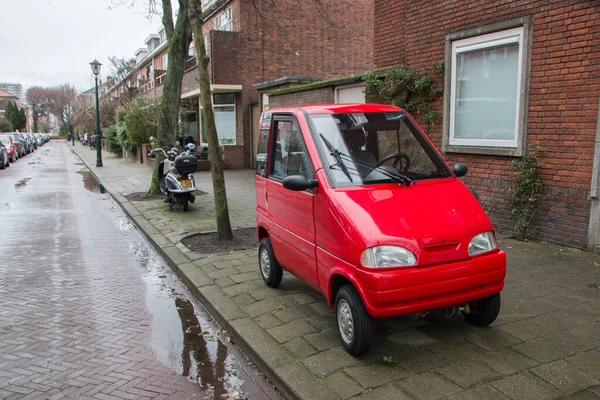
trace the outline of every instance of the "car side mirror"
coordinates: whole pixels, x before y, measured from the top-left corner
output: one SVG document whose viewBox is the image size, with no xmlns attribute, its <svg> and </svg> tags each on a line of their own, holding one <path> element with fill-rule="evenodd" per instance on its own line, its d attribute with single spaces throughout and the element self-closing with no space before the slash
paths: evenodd
<svg viewBox="0 0 600 400">
<path fill-rule="evenodd" d="M 297 191 L 302 191 L 307 189 L 314 188 L 318 186 L 318 181 L 315 179 L 308 179 L 302 175 L 290 175 L 283 179 L 283 186 L 287 189 Z"/>
<path fill-rule="evenodd" d="M 455 177 L 461 177 L 466 175 L 468 171 L 468 168 L 466 164 L 462 163 L 458 163 L 454 165 L 452 169 L 454 174 L 457 176 Z"/>
</svg>

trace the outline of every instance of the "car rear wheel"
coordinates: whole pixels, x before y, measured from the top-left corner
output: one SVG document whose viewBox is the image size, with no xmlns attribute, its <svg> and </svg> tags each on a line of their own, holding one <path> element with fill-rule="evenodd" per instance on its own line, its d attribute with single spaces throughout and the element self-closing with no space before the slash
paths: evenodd
<svg viewBox="0 0 600 400">
<path fill-rule="evenodd" d="M 373 320 L 367 312 L 360 296 L 356 289 L 351 285 L 348 284 L 341 287 L 338 292 L 335 299 L 336 307 L 336 317 L 338 329 L 338 334 L 345 350 L 355 357 L 361 356 L 368 352 L 373 342 L 373 329 L 374 325 Z"/>
<path fill-rule="evenodd" d="M 500 293 L 475 301 L 470 304 L 471 311 L 468 313 L 463 312 L 465 320 L 470 323 L 477 326 L 486 326 L 494 322 L 499 314 L 501 302 Z"/>
<path fill-rule="evenodd" d="M 259 247 L 259 266 L 262 278 L 269 287 L 275 288 L 279 286 L 282 280 L 283 270 L 275 258 L 271 242 L 268 237 L 261 240 Z"/>
</svg>

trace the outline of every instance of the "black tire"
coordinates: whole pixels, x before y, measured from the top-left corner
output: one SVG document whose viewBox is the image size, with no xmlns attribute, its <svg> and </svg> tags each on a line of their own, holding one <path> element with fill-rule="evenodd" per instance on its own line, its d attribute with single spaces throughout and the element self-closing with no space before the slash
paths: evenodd
<svg viewBox="0 0 600 400">
<path fill-rule="evenodd" d="M 0 170 L 4 170 L 6 168 L 6 164 L 3 159 L 2 162 L 0 166 Z"/>
<path fill-rule="evenodd" d="M 184 194 L 181 199 L 182 203 L 182 208 L 184 212 L 187 212 L 189 208 L 189 203 L 188 194 Z"/>
<path fill-rule="evenodd" d="M 499 293 L 471 303 L 471 312 L 467 314 L 463 312 L 464 317 L 466 321 L 474 325 L 483 327 L 488 325 L 495 321 L 499 314 L 501 302 L 500 294 Z"/>
<path fill-rule="evenodd" d="M 12 162 L 16 162 L 17 160 L 17 156 L 14 152 L 13 155 Z"/>
<path fill-rule="evenodd" d="M 260 242 L 258 254 L 259 262 L 259 269 L 262 277 L 267 286 L 274 288 L 276 288 L 281 284 L 283 273 L 283 269 L 276 260 L 270 239 L 267 237 Z"/>
<path fill-rule="evenodd" d="M 338 335 L 345 350 L 355 357 L 359 357 L 367 353 L 372 344 L 373 340 L 374 321 L 365 309 L 364 304 L 358 292 L 352 285 L 346 284 L 339 289 L 335 299 L 336 319 L 338 330 Z"/>
</svg>

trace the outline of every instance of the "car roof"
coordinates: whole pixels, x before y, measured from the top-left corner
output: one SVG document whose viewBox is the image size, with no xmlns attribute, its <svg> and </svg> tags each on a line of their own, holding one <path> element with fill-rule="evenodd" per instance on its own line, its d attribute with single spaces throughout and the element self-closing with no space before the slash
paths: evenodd
<svg viewBox="0 0 600 400">
<path fill-rule="evenodd" d="M 309 114 L 326 114 L 349 113 L 361 113 L 384 112 L 399 112 L 403 110 L 395 106 L 369 103 L 366 104 L 362 103 L 345 103 L 343 104 L 310 104 L 300 105 L 296 107 L 277 108 L 269 109 L 268 112 L 282 112 L 300 109 Z"/>
</svg>

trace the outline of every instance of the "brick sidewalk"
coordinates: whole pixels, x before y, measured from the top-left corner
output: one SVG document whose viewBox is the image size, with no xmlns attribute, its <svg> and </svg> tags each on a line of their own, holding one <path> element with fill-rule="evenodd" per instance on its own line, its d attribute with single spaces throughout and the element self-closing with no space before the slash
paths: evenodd
<svg viewBox="0 0 600 400">
<path fill-rule="evenodd" d="M 206 256 L 192 253 L 179 242 L 188 233 L 215 230 L 213 195 L 201 196 L 188 213 L 167 210 L 162 201 L 146 202 L 130 202 L 122 195 L 146 189 L 144 183 L 149 181 L 150 170 L 104 154 L 104 169 L 94 169 L 93 157 L 87 149 L 76 147 L 78 152 L 109 191 L 172 263 L 188 285 L 287 397 L 306 399 L 404 399 L 408 398 L 421 399 L 545 399 L 558 398 L 589 399 L 600 398 L 600 256 L 542 243 L 521 243 L 506 238 L 500 242 L 508 257 L 508 272 L 500 317 L 489 328 L 477 328 L 464 322 L 460 316 L 449 319 L 431 315 L 424 319 L 404 317 L 378 321 L 373 349 L 364 358 L 356 359 L 344 352 L 337 337 L 333 311 L 329 309 L 323 297 L 287 273 L 279 289 L 268 289 L 261 280 L 255 251 Z M 233 227 L 254 227 L 254 179 L 252 171 L 227 171 L 226 178 L 231 220 Z M 199 189 L 212 193 L 210 174 L 197 174 Z"/>
</svg>

